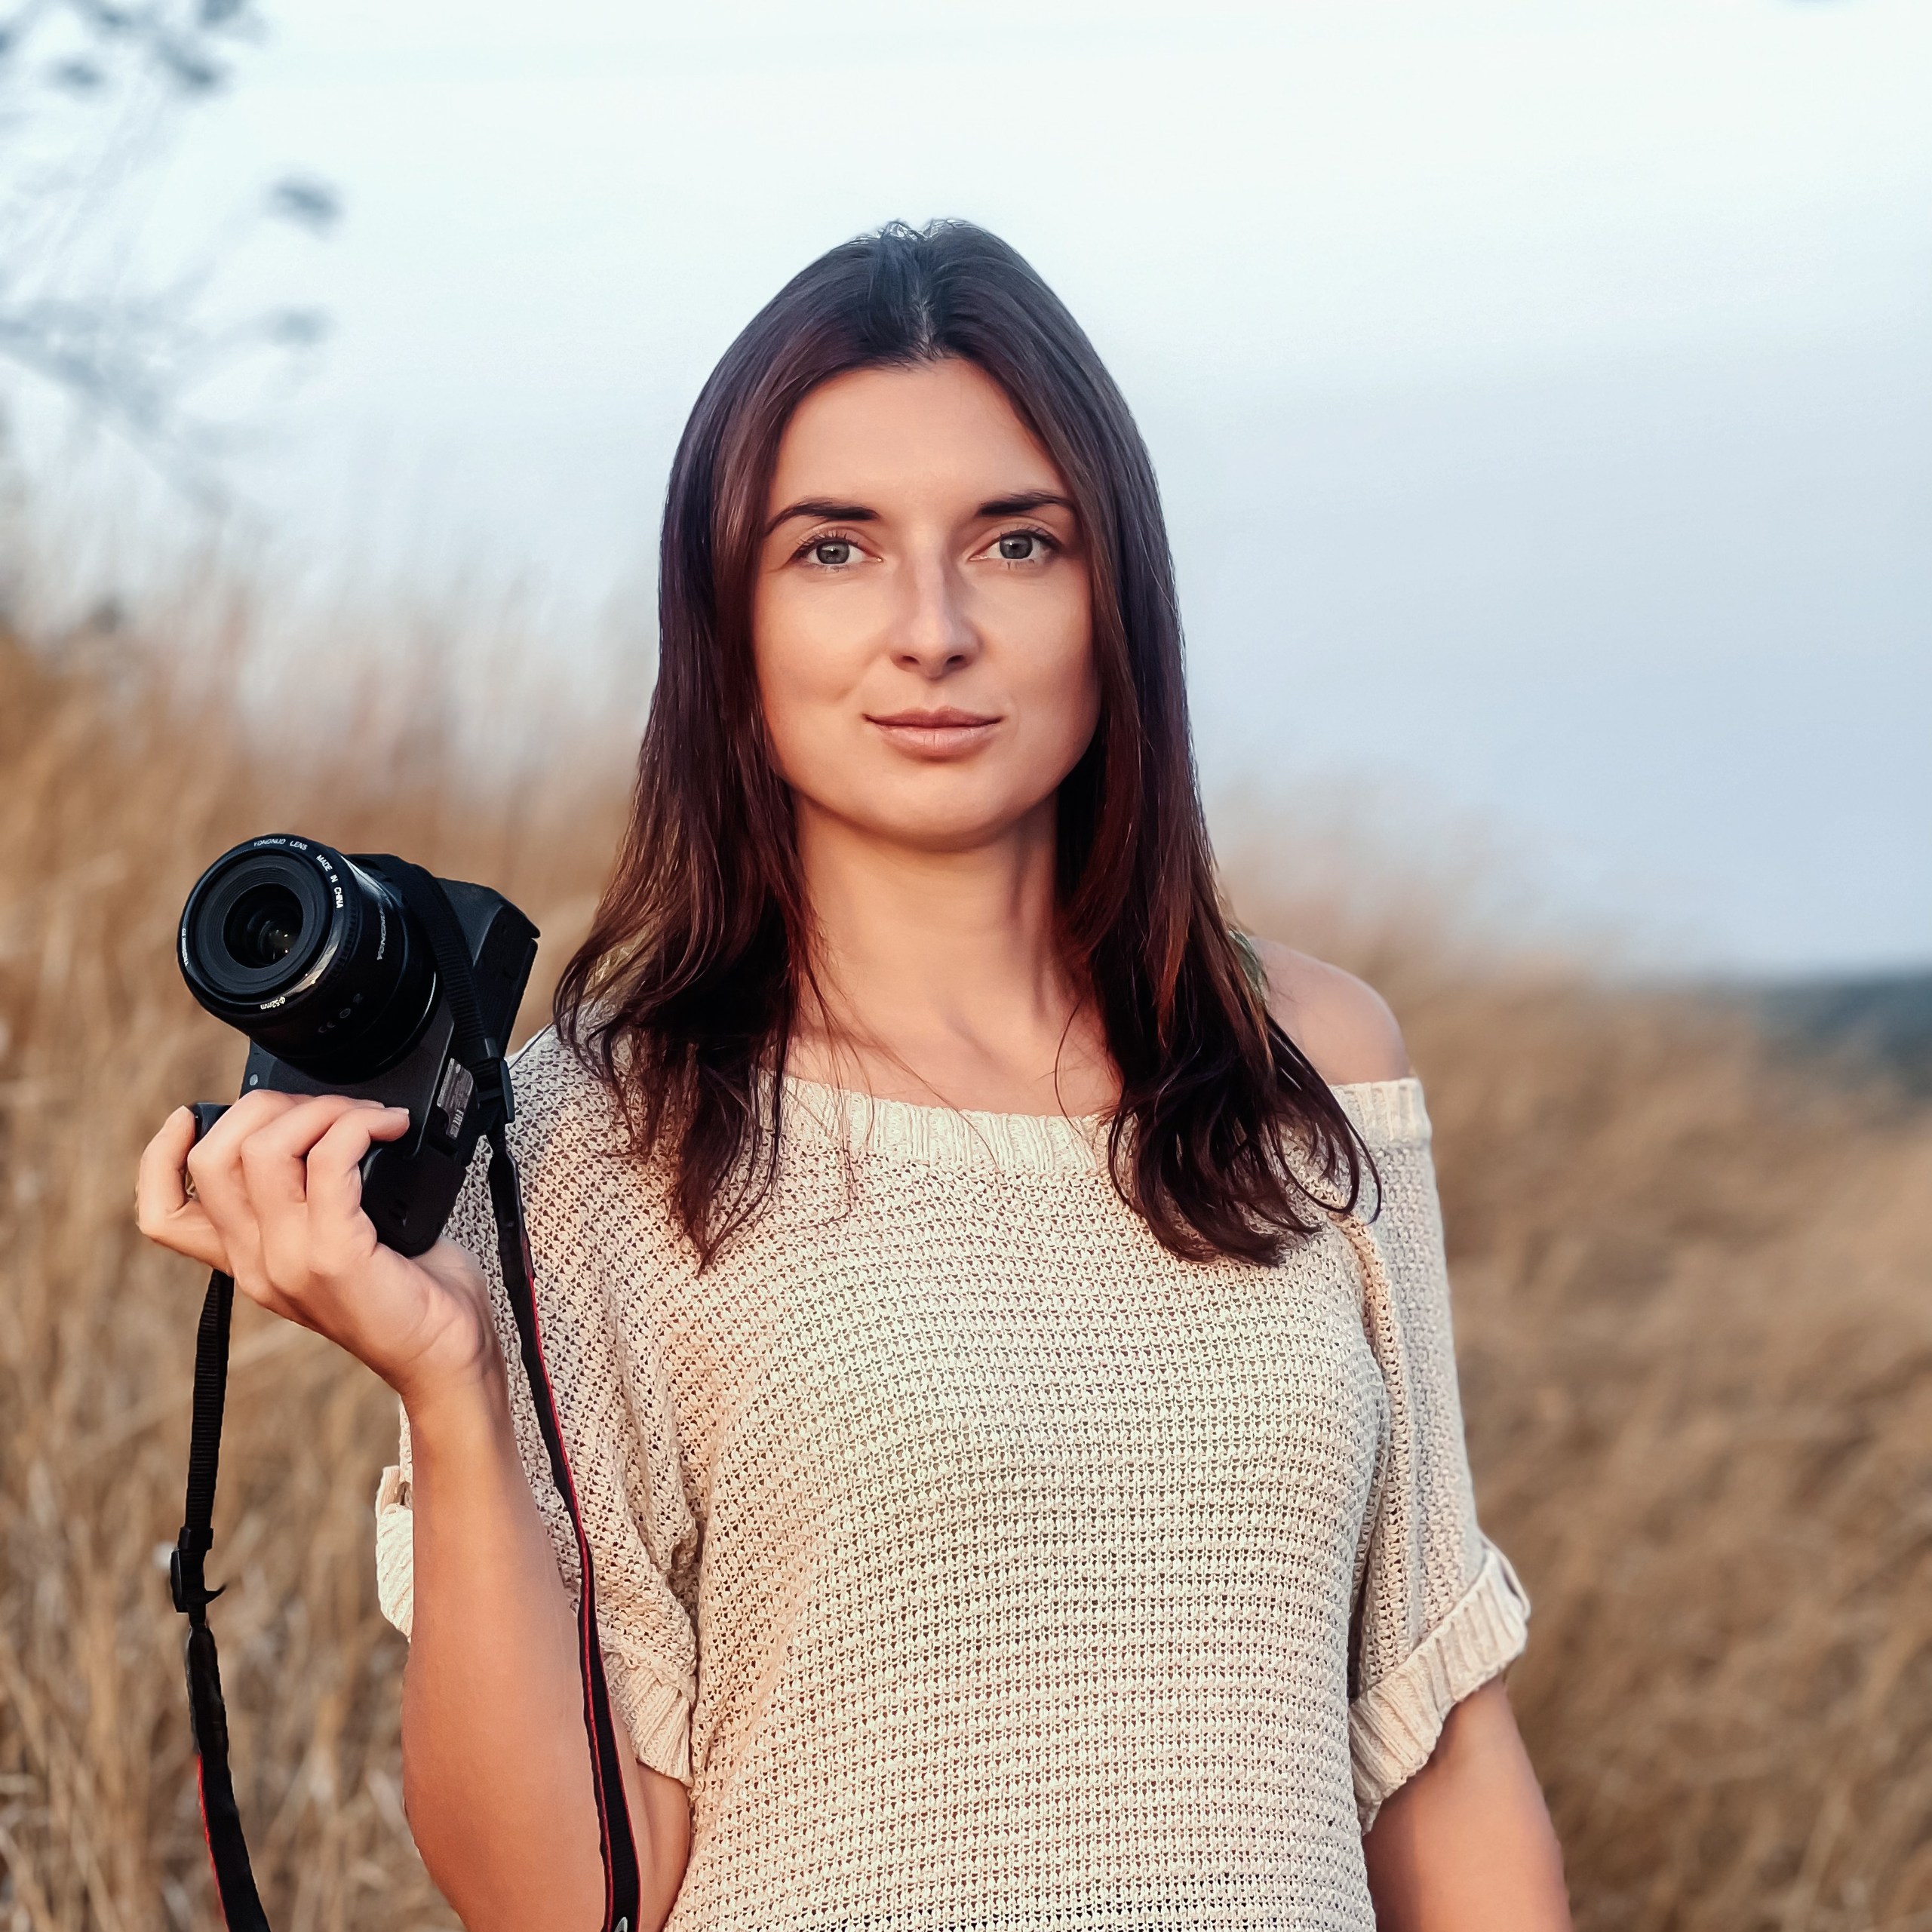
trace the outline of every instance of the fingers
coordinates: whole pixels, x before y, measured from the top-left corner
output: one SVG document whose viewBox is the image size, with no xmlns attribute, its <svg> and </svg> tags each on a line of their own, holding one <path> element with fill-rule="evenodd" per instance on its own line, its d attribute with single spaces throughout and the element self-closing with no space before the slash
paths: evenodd
<svg viewBox="0 0 1932 1932">
<path fill-rule="evenodd" d="M 300 1100 L 246 1135 L 239 1148 L 240 1169 L 257 1216 L 286 1219 L 290 1211 L 306 1209 L 308 1198 L 307 1160 L 312 1150 L 340 1120 L 357 1115 L 379 1116 L 389 1111 L 368 1101 L 333 1095 Z"/>
<path fill-rule="evenodd" d="M 298 1303 L 314 1270 L 309 1237 L 307 1161 L 312 1150 L 338 1121 L 354 1115 L 385 1121 L 390 1113 L 373 1102 L 337 1095 L 303 1097 L 258 1090 L 238 1101 L 194 1147 L 186 1162 L 203 1209 L 229 1258 L 229 1270 L 243 1292 L 280 1314 L 303 1320 Z M 392 1138 L 407 1128 L 407 1115 L 398 1114 L 394 1126 L 364 1135 L 364 1140 Z"/>
<path fill-rule="evenodd" d="M 237 1283 L 252 1296 L 282 1313 L 290 1313 L 289 1297 L 299 1298 L 314 1272 L 309 1249 L 306 1156 L 321 1135 L 346 1113 L 378 1111 L 372 1102 L 333 1095 L 294 1099 L 246 1132 L 236 1147 L 232 1167 L 223 1169 L 218 1199 L 209 1200 L 210 1215 L 220 1225 L 225 1207 L 247 1216 L 247 1259 L 238 1252 Z"/>
<path fill-rule="evenodd" d="M 410 1119 L 406 1109 L 367 1107 L 344 1113 L 327 1127 L 309 1153 L 306 1164 L 306 1198 L 312 1216 L 342 1221 L 353 1220 L 361 1212 L 361 1163 L 373 1144 L 396 1140 L 407 1132 Z"/>
<path fill-rule="evenodd" d="M 213 1268 L 227 1270 L 226 1250 L 200 1202 L 188 1197 L 184 1183 L 184 1165 L 196 1136 L 195 1115 L 184 1105 L 170 1115 L 144 1150 L 140 1163 L 136 1189 L 137 1222 L 142 1233 L 152 1241 Z"/>
<path fill-rule="evenodd" d="M 253 1187 L 258 1166 L 262 1178 L 258 1193 L 265 1270 L 278 1286 L 293 1291 L 310 1275 L 336 1276 L 367 1256 L 375 1244 L 374 1230 L 362 1213 L 361 1162 L 373 1144 L 401 1137 L 410 1127 L 407 1110 L 359 1101 L 340 1110 L 310 1139 L 319 1117 L 291 1114 L 252 1138 L 244 1162 Z"/>
<path fill-rule="evenodd" d="M 195 1117 L 189 1108 L 183 1105 L 170 1113 L 145 1147 L 140 1160 L 137 1181 L 137 1212 L 143 1233 L 157 1239 L 168 1217 L 179 1212 L 187 1203 L 183 1170 L 188 1154 L 196 1138 Z"/>
<path fill-rule="evenodd" d="M 240 1098 L 193 1144 L 185 1164 L 199 1203 L 227 1256 L 226 1269 L 244 1292 L 262 1300 L 259 1227 L 241 1166 L 242 1151 L 252 1134 L 300 1104 L 294 1096 L 259 1089 Z"/>
<path fill-rule="evenodd" d="M 229 1193 L 230 1175 L 238 1169 L 241 1148 L 251 1134 L 299 1103 L 293 1095 L 259 1089 L 248 1093 L 226 1109 L 209 1130 L 193 1143 L 184 1163 L 200 1198 L 207 1202 Z"/>
</svg>

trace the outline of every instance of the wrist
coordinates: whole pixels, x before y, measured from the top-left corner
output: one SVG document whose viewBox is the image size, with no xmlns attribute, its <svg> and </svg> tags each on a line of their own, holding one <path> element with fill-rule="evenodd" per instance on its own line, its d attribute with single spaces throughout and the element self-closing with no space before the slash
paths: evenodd
<svg viewBox="0 0 1932 1932">
<path fill-rule="evenodd" d="M 471 1450 L 482 1440 L 508 1433 L 511 1427 L 508 1389 L 500 1356 L 493 1347 L 466 1362 L 419 1371 L 398 1389 L 409 1425 L 413 1454 L 419 1457 L 447 1444 L 453 1451 Z"/>
<path fill-rule="evenodd" d="M 492 1399 L 502 1385 L 504 1363 L 481 1281 L 450 1278 L 447 1269 L 435 1267 L 447 1244 L 442 1244 L 419 1265 L 447 1291 L 432 1298 L 416 1316 L 403 1347 L 392 1351 L 390 1361 L 380 1370 L 410 1414 L 448 1408 L 462 1411 Z"/>
</svg>

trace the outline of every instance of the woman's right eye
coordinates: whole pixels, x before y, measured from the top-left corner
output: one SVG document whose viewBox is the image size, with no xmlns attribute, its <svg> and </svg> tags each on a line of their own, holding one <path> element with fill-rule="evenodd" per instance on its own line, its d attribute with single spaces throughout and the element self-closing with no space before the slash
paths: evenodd
<svg viewBox="0 0 1932 1932">
<path fill-rule="evenodd" d="M 828 538 L 818 540 L 808 546 L 806 554 L 814 564 L 828 568 L 837 568 L 848 565 L 855 560 L 855 547 L 850 540 L 840 538 Z"/>
</svg>

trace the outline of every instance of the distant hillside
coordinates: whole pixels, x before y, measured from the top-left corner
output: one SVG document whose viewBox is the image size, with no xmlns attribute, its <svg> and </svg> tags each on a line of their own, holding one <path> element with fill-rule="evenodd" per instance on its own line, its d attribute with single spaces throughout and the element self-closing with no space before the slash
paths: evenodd
<svg viewBox="0 0 1932 1932">
<path fill-rule="evenodd" d="M 1932 971 L 1795 981 L 1755 989 L 1743 996 L 1768 1031 L 1805 1055 L 1841 1058 L 1857 1067 L 1882 1068 L 1912 1093 L 1932 1099 Z"/>
</svg>

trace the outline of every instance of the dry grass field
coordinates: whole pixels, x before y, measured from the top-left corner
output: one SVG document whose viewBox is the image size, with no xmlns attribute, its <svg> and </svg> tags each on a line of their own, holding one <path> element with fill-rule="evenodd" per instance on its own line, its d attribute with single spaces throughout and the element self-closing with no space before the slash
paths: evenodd
<svg viewBox="0 0 1932 1932">
<path fill-rule="evenodd" d="M 1436 1121 L 1473 1457 L 1488 1525 L 1517 1561 L 1537 1606 L 1513 1692 L 1565 1843 L 1579 1924 L 1589 1932 L 1932 1932 L 1932 1126 L 1881 1096 L 1780 1070 L 1739 1022 L 1456 940 L 1421 916 L 1371 917 L 1267 858 L 1234 867 L 1248 922 L 1346 960 L 1382 984 L 1403 1018 Z M 393 849 L 507 890 L 549 932 L 548 971 L 584 920 L 622 806 L 622 752 L 573 744 L 550 769 L 494 791 L 457 780 L 446 739 L 411 724 L 433 708 L 365 707 L 345 764 L 304 748 L 299 714 L 273 736 L 146 672 L 137 653 L 82 637 L 44 656 L 0 636 L 0 1932 L 152 1932 L 213 1926 L 187 1749 L 177 1629 L 157 1557 L 179 1522 L 196 1275 L 139 1241 L 130 1214 L 136 1150 L 173 1103 L 232 1091 L 238 1044 L 192 1006 L 171 965 L 174 919 L 200 865 L 242 835 L 295 828 L 354 849 Z M 256 1866 L 278 1932 L 390 1932 L 453 1923 L 417 1865 L 398 1800 L 397 1706 L 402 1648 L 375 1610 L 369 1506 L 395 1428 L 386 1393 L 325 1344 L 241 1311 L 213 1575 L 232 1586 L 216 1611 Z"/>
</svg>

